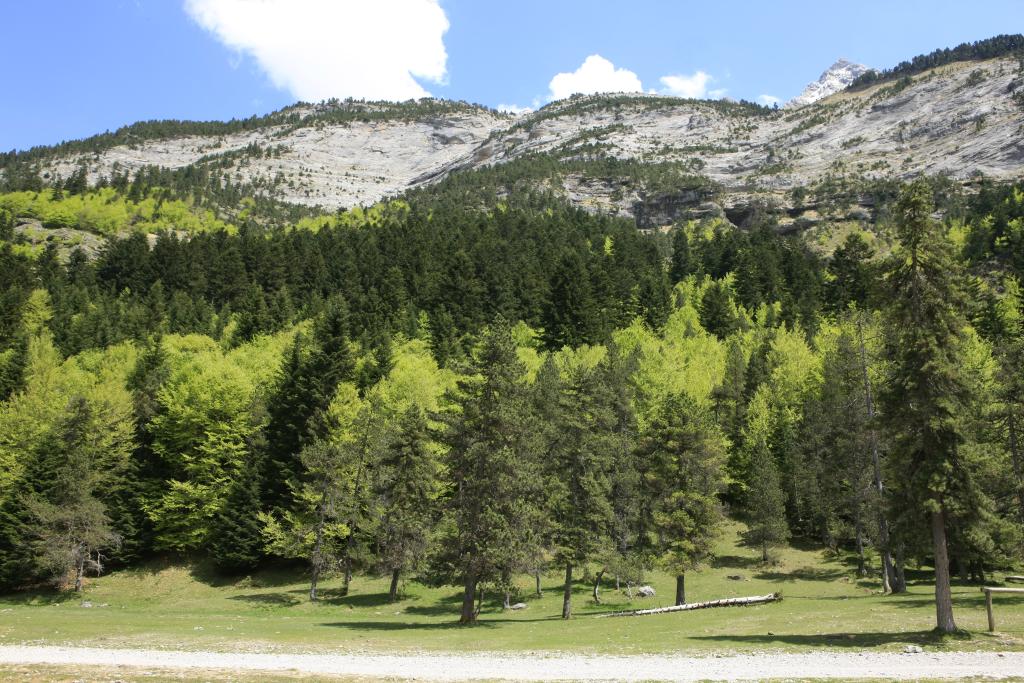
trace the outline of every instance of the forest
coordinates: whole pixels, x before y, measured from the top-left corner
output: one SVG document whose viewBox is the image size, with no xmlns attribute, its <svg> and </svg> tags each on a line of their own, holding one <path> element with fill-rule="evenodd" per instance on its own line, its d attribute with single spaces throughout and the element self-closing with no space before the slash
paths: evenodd
<svg viewBox="0 0 1024 683">
<path fill-rule="evenodd" d="M 325 576 L 388 575 L 393 599 L 409 579 L 462 590 L 461 622 L 475 622 L 486 590 L 510 597 L 515 578 L 555 570 L 565 574 L 564 618 L 573 616 L 572 582 L 583 573 L 637 582 L 655 568 L 676 576 L 676 604 L 686 603 L 686 578 L 708 564 L 717 532 L 731 518 L 745 523 L 744 540 L 769 565 L 777 548 L 798 537 L 856 554 L 859 574 L 879 574 L 887 592 L 903 592 L 907 567 L 935 567 L 937 629 L 956 631 L 949 586 L 952 577 L 975 581 L 1020 563 L 1024 549 L 1024 464 L 1020 436 L 1024 393 L 1021 279 L 1024 268 L 1024 186 L 986 183 L 968 193 L 937 177 L 896 186 L 881 202 L 874 222 L 848 231 L 832 254 L 821 254 L 799 235 L 780 235 L 769 213 L 740 229 L 719 218 L 680 223 L 666 236 L 643 236 L 630 221 L 582 213 L 540 192 L 521 201 L 496 195 L 487 174 L 469 174 L 375 207 L 281 223 L 221 219 L 143 179 L 100 187 L 22 188 L 0 199 L 0 591 L 47 584 L 80 590 L 86 577 L 163 556 L 209 560 L 226 576 L 270 565 L 304 566 L 313 601 Z M 23 248 L 13 228 L 25 216 L 111 235 L 100 254 Z"/>
</svg>

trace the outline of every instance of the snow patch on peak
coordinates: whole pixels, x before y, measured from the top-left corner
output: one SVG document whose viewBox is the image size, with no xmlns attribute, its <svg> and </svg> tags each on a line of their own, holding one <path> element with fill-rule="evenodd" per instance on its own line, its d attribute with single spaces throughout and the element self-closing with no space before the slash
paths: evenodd
<svg viewBox="0 0 1024 683">
<path fill-rule="evenodd" d="M 810 104 L 842 90 L 849 86 L 857 77 L 870 70 L 869 67 L 840 58 L 820 76 L 818 80 L 808 85 L 801 94 L 788 102 L 785 107 L 797 107 Z"/>
</svg>

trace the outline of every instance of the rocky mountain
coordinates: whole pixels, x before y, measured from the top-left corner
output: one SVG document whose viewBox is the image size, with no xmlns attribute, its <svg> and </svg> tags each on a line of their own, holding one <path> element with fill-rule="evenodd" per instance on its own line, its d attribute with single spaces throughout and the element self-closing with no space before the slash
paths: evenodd
<svg viewBox="0 0 1024 683">
<path fill-rule="evenodd" d="M 819 76 L 818 80 L 808 84 L 801 94 L 795 97 L 785 105 L 790 108 L 811 104 L 843 90 L 852 84 L 856 78 L 869 71 L 869 67 L 841 58 Z"/>
<path fill-rule="evenodd" d="M 469 104 L 428 100 L 401 104 L 338 102 L 293 107 L 262 119 L 226 124 L 178 124 L 167 129 L 155 125 L 33 152 L 29 155 L 45 175 L 66 177 L 84 167 L 91 181 L 149 166 L 211 168 L 257 193 L 289 203 L 333 209 L 370 204 L 413 188 L 427 187 L 453 174 L 543 156 L 564 165 L 565 171 L 544 180 L 546 187 L 586 210 L 634 217 L 642 227 L 656 228 L 684 215 L 728 214 L 732 218 L 754 205 L 773 206 L 794 221 L 815 219 L 794 201 L 794 189 L 813 187 L 834 178 L 898 178 L 943 173 L 965 183 L 978 176 L 1010 180 L 1024 175 L 1024 68 L 1015 57 L 955 62 L 862 87 L 835 91 L 863 67 L 840 61 L 805 93 L 812 103 L 775 110 L 746 103 L 683 99 L 640 94 L 579 96 L 556 102 L 528 115 L 515 117 Z M 657 184 L 604 165 L 599 173 L 570 165 L 595 158 L 668 170 Z M 696 193 L 691 184 L 672 185 L 672 177 L 705 176 L 710 186 Z"/>
</svg>

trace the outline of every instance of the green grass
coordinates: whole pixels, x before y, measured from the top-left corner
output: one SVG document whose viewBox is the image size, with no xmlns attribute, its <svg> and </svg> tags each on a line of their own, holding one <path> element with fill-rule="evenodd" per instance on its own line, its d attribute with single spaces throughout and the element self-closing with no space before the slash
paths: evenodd
<svg viewBox="0 0 1024 683">
<path fill-rule="evenodd" d="M 1024 649 L 1024 596 L 1000 596 L 996 602 L 997 634 L 987 634 L 983 596 L 977 586 L 954 585 L 956 617 L 965 634 L 944 638 L 933 635 L 934 613 L 930 572 L 909 571 L 910 591 L 903 596 L 881 596 L 876 578 L 857 579 L 850 557 L 830 557 L 819 548 L 791 547 L 781 552 L 777 566 L 762 567 L 754 553 L 737 545 L 739 526 L 730 526 L 713 566 L 687 577 L 688 600 L 693 601 L 782 591 L 784 601 L 751 607 L 723 608 L 641 617 L 595 619 L 603 611 L 671 605 L 675 580 L 657 572 L 649 577 L 659 597 L 630 601 L 607 584 L 603 591 L 604 605 L 592 604 L 589 585 L 577 584 L 574 600 L 575 618 L 567 623 L 560 620 L 561 592 L 556 574 L 545 577 L 543 598 L 533 598 L 526 576 L 521 584 L 526 611 L 502 612 L 498 598 L 487 602 L 478 627 L 461 627 L 456 623 L 461 596 L 456 588 L 430 588 L 410 581 L 400 603 L 386 602 L 387 579 L 358 576 L 348 597 L 339 596 L 337 579 L 326 583 L 322 602 L 310 604 L 301 572 L 268 571 L 235 581 L 216 580 L 191 566 L 156 566 L 119 572 L 90 581 L 84 597 L 44 592 L 0 596 L 0 645 L 14 643 L 191 649 L 285 651 L 375 650 L 400 651 L 541 650 L 623 654 L 676 651 L 707 653 L 733 651 L 879 648 L 897 651 L 912 643 L 931 649 Z"/>
</svg>

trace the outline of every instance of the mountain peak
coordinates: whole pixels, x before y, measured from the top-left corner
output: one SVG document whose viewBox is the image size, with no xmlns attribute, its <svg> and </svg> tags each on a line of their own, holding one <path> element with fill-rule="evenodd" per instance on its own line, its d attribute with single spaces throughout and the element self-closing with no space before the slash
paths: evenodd
<svg viewBox="0 0 1024 683">
<path fill-rule="evenodd" d="M 841 57 L 826 70 L 821 75 L 818 80 L 809 84 L 800 95 L 789 101 L 785 106 L 790 107 L 803 106 L 817 101 L 842 90 L 848 86 L 859 76 L 869 70 L 867 66 L 853 62 Z"/>
</svg>

